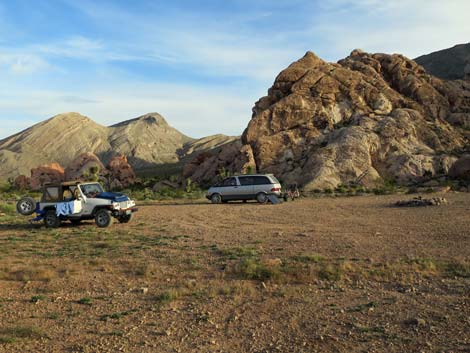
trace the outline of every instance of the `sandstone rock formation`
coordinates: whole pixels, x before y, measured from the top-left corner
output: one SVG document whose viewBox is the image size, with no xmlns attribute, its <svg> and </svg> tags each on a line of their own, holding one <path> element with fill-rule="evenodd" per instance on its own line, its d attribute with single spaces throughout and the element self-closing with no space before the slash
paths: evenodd
<svg viewBox="0 0 470 353">
<path fill-rule="evenodd" d="M 470 87 L 465 81 L 447 82 L 427 74 L 421 66 L 401 55 L 369 54 L 355 49 L 350 56 L 336 63 L 327 63 L 310 52 L 279 74 L 267 95 L 254 104 L 252 119 L 242 136 L 243 147 L 238 152 L 231 149 L 231 159 L 253 154 L 257 170 L 266 173 L 273 173 L 287 184 L 297 182 L 306 189 L 331 188 L 341 184 L 358 183 L 371 187 L 385 180 L 394 180 L 400 183 L 409 183 L 437 174 L 445 174 L 458 157 L 468 146 L 468 131 L 463 127 L 468 125 L 470 110 Z M 209 162 L 197 160 L 187 167 L 186 174 L 197 180 L 201 175 L 214 174 L 212 164 L 221 160 L 220 153 Z M 232 172 L 242 172 L 239 166 L 226 163 Z"/>
<path fill-rule="evenodd" d="M 30 186 L 32 190 L 40 190 L 42 186 L 46 183 L 64 182 L 65 178 L 65 172 L 63 168 L 57 163 L 50 163 L 32 169 L 31 171 Z"/>
<path fill-rule="evenodd" d="M 133 184 L 136 180 L 136 176 L 132 168 L 124 155 L 119 155 L 121 156 L 116 156 L 111 159 L 107 166 L 108 175 L 110 187 L 113 189 L 123 188 Z"/>
<path fill-rule="evenodd" d="M 218 148 L 198 154 L 196 157 L 186 164 L 183 170 L 183 177 L 188 178 L 202 185 L 212 182 L 220 174 L 222 174 L 226 171 L 246 172 L 251 170 L 254 172 L 256 168 L 251 148 L 248 146 L 242 146 L 241 141 L 237 139 Z"/>
<path fill-rule="evenodd" d="M 103 165 L 99 159 L 95 154 L 89 152 L 87 153 L 83 153 L 77 156 L 65 170 L 65 180 L 69 181 L 78 180 L 84 180 L 82 181 L 91 180 L 94 174 L 98 175 L 105 173 L 105 169 Z M 93 173 L 95 168 L 96 172 Z"/>
</svg>

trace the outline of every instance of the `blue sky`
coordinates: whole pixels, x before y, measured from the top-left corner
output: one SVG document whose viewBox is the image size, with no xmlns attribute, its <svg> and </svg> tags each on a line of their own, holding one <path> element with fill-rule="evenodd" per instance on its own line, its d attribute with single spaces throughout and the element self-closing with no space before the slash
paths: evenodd
<svg viewBox="0 0 470 353">
<path fill-rule="evenodd" d="M 279 72 L 310 49 L 325 60 L 335 61 L 348 55 L 352 49 L 359 48 L 371 52 L 401 53 L 412 58 L 416 56 L 470 41 L 470 2 L 466 0 L 418 0 L 414 1 L 344 0 L 323 1 L 305 0 L 204 0 L 200 1 L 50 0 L 0 0 L 0 139 L 61 112 L 77 111 L 104 125 L 108 125 L 154 111 L 161 113 L 172 125 L 190 136 L 197 137 L 218 133 L 240 135 L 251 117 L 251 109 L 255 101 L 265 94 Z"/>
</svg>

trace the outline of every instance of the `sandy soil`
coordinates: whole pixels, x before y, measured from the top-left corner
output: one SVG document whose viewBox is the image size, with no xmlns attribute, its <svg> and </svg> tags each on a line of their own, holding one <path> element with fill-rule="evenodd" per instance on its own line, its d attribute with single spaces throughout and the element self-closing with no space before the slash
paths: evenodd
<svg viewBox="0 0 470 353">
<path fill-rule="evenodd" d="M 0 217 L 0 352 L 390 352 L 470 352 L 470 193 L 444 194 L 451 204 L 443 206 L 415 208 L 390 207 L 397 199 L 412 198 L 407 195 L 306 199 L 275 205 L 244 204 L 212 205 L 202 201 L 191 204 L 153 202 L 140 206 L 140 210 L 130 224 L 116 224 L 107 229 L 99 229 L 90 221 L 75 227 L 68 223 L 57 229 L 29 225 L 23 216 Z"/>
</svg>

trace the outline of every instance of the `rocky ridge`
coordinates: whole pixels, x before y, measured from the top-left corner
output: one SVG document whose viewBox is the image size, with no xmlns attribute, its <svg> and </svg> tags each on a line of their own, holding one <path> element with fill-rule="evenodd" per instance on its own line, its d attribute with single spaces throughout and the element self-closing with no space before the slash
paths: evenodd
<svg viewBox="0 0 470 353">
<path fill-rule="evenodd" d="M 417 181 L 425 177 L 447 173 L 450 167 L 468 147 L 470 120 L 470 81 L 444 81 L 426 73 L 423 67 L 402 55 L 370 54 L 355 49 L 350 56 L 336 63 L 325 62 L 310 52 L 279 74 L 267 95 L 255 103 L 252 118 L 243 134 L 241 147 L 228 159 L 224 150 L 212 156 L 211 170 L 216 171 L 222 168 L 229 168 L 231 172 L 244 172 L 245 165 L 233 165 L 228 161 L 237 159 L 244 155 L 252 155 L 256 170 L 265 173 L 274 173 L 285 183 L 300 183 L 306 190 L 335 187 L 342 184 L 356 183 L 369 186 L 389 180 L 404 184 Z M 214 178 L 215 174 L 201 172 L 208 167 L 202 163 L 200 168 L 196 168 L 185 174 L 200 182 Z"/>
<path fill-rule="evenodd" d="M 221 135 L 199 139 L 190 138 L 169 125 L 159 113 L 151 113 L 107 127 L 98 124 L 89 118 L 78 113 L 64 113 L 53 117 L 16 134 L 0 141 L 0 180 L 15 178 L 19 175 L 29 175 L 32 168 L 51 163 L 57 163 L 66 168 L 74 161 L 76 157 L 85 153 L 92 153 L 104 164 L 109 163 L 113 157 L 123 155 L 127 158 L 129 163 L 136 172 L 148 168 L 156 168 L 163 164 L 176 164 L 195 154 L 232 141 L 238 138 Z"/>
<path fill-rule="evenodd" d="M 456 45 L 451 48 L 440 50 L 429 54 L 423 55 L 415 59 L 416 62 L 424 67 L 429 73 L 442 79 L 452 80 L 463 79 L 470 80 L 470 43 Z"/>
</svg>

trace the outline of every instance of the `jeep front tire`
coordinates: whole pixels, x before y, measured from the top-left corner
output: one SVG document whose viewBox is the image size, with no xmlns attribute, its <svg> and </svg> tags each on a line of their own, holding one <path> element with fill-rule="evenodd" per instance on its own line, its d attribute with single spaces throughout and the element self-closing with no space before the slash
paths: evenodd
<svg viewBox="0 0 470 353">
<path fill-rule="evenodd" d="M 95 214 L 95 222 L 98 227 L 102 228 L 109 227 L 113 222 L 113 218 L 110 211 L 109 211 L 105 209 L 99 209 Z"/>
</svg>

